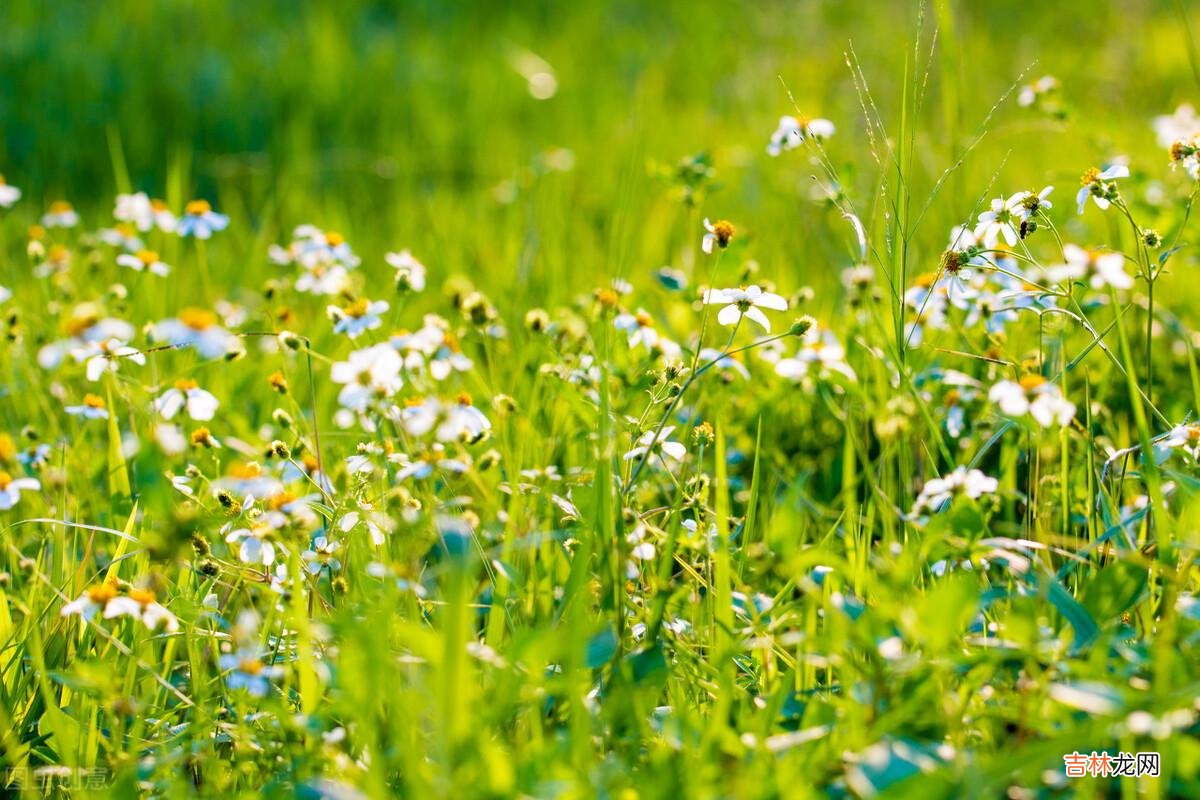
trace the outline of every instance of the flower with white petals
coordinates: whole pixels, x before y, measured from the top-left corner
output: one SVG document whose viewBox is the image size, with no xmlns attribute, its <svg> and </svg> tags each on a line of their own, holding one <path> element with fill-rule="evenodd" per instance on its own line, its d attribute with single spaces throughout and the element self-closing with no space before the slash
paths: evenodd
<svg viewBox="0 0 1200 800">
<path fill-rule="evenodd" d="M 626 334 L 629 347 L 644 346 L 646 350 L 653 352 L 658 344 L 659 336 L 657 329 L 653 325 L 653 319 L 648 312 L 639 308 L 636 314 L 625 312 L 617 315 L 614 319 L 614 327 Z"/>
<path fill-rule="evenodd" d="M 1047 279 L 1055 283 L 1088 279 L 1091 287 L 1098 290 L 1111 286 L 1116 289 L 1131 289 L 1135 281 L 1125 270 L 1125 257 L 1120 253 L 1096 250 L 1087 250 L 1073 244 L 1066 244 L 1063 249 L 1065 263 L 1046 268 Z"/>
<path fill-rule="evenodd" d="M 185 308 L 175 318 L 164 320 L 154 327 L 154 335 L 156 339 L 165 341 L 175 347 L 194 347 L 204 358 L 217 358 L 237 349 L 238 344 L 237 337 L 219 325 L 217 315 L 205 309 L 195 308 Z"/>
<path fill-rule="evenodd" d="M 1193 106 L 1189 104 L 1181 104 L 1173 114 L 1156 116 L 1153 121 L 1153 127 L 1160 147 L 1167 148 L 1177 141 L 1189 140 L 1200 134 L 1200 116 L 1197 115 Z"/>
<path fill-rule="evenodd" d="M 22 193 L 20 189 L 6 182 L 3 175 L 0 175 L 0 207 L 7 209 L 12 207 L 21 197 Z"/>
<path fill-rule="evenodd" d="M 206 200 L 198 199 L 187 203 L 184 214 L 179 220 L 175 230 L 182 237 L 193 237 L 203 240 L 210 239 L 213 233 L 224 230 L 229 225 L 229 217 L 214 211 L 210 203 Z"/>
<path fill-rule="evenodd" d="M 426 267 L 412 255 L 410 251 L 406 249 L 399 252 L 390 252 L 385 255 L 385 261 L 396 270 L 395 275 L 396 284 L 402 288 L 416 292 L 420 292 L 424 290 L 426 283 Z"/>
<path fill-rule="evenodd" d="M 716 246 L 722 249 L 727 248 L 735 233 L 735 227 L 728 220 L 719 220 L 715 223 L 711 223 L 708 218 L 704 218 L 703 223 L 706 232 L 702 239 L 702 249 L 704 253 L 711 254 Z"/>
<path fill-rule="evenodd" d="M 634 447 L 623 455 L 623 459 L 628 461 L 644 458 L 649 461 L 657 460 L 665 466 L 668 458 L 678 462 L 686 456 L 686 447 L 681 443 L 669 440 L 669 436 L 674 431 L 674 426 L 664 426 L 660 431 L 649 430 L 644 433 L 639 437 Z"/>
<path fill-rule="evenodd" d="M 139 365 L 145 365 L 146 357 L 142 352 L 115 338 L 102 341 L 90 343 L 72 353 L 76 360 L 85 364 L 85 370 L 88 381 L 97 381 L 107 372 L 116 373 L 123 362 L 129 362 Z"/>
<path fill-rule="evenodd" d="M 334 329 L 336 333 L 345 333 L 350 339 L 354 339 L 366 331 L 376 329 L 382 325 L 381 315 L 389 309 L 389 304 L 385 301 L 371 301 L 361 298 L 343 307 L 331 305 L 327 307 L 327 312 L 334 321 Z"/>
<path fill-rule="evenodd" d="M 1087 201 L 1089 197 L 1093 200 L 1096 206 L 1102 210 L 1106 210 L 1119 196 L 1115 182 L 1118 179 L 1128 177 L 1130 173 L 1128 167 L 1122 164 L 1116 164 L 1102 171 L 1097 168 L 1091 168 L 1081 178 L 1081 186 L 1077 193 L 1076 198 L 1079 214 L 1083 213 Z"/>
<path fill-rule="evenodd" d="M 766 150 L 772 157 L 777 156 L 784 151 L 797 148 L 808 138 L 823 140 L 832 137 L 835 132 L 835 125 L 827 119 L 810 119 L 789 115 L 781 117 L 776 129 L 772 134 Z"/>
<path fill-rule="evenodd" d="M 116 263 L 139 272 L 147 271 L 160 276 L 166 276 L 170 271 L 169 265 L 162 261 L 157 252 L 145 249 L 141 249 L 135 253 L 125 253 L 117 256 Z"/>
<path fill-rule="evenodd" d="M 1012 195 L 1008 199 L 998 198 L 993 199 L 989 210 L 980 214 L 974 233 L 989 248 L 994 247 L 1002 236 L 1009 246 L 1015 246 L 1019 240 L 1022 208 L 1022 201 L 1028 193 L 1023 192 Z"/>
<path fill-rule="evenodd" d="M 1025 375 L 1018 381 L 1002 381 L 992 386 L 988 394 L 989 401 L 996 404 L 1002 413 L 1011 418 L 1019 419 L 1028 415 L 1042 428 L 1068 425 L 1074 417 L 1076 406 L 1063 396 L 1061 388 L 1038 375 Z"/>
<path fill-rule="evenodd" d="M 164 607 L 156 601 L 154 592 L 146 589 L 130 589 L 128 594 L 114 597 L 107 602 L 103 609 L 103 617 L 107 620 L 127 615 L 139 620 L 149 629 L 156 630 L 160 624 L 169 632 L 177 631 L 179 626 L 176 617 Z"/>
<path fill-rule="evenodd" d="M 41 224 L 47 228 L 73 228 L 80 222 L 80 218 L 70 202 L 60 200 L 52 203 L 47 212 L 41 219 Z"/>
<path fill-rule="evenodd" d="M 22 491 L 36 491 L 40 489 L 40 482 L 33 478 L 14 478 L 10 473 L 0 470 L 0 510 L 9 510 L 19 502 Z"/>
<path fill-rule="evenodd" d="M 154 409 L 165 419 L 172 419 L 180 410 L 185 408 L 190 418 L 197 421 L 207 421 L 212 419 L 219 404 L 217 398 L 209 392 L 199 387 L 196 381 L 188 379 L 182 379 L 154 400 Z"/>
<path fill-rule="evenodd" d="M 336 383 L 343 384 L 343 388 L 339 394 L 338 401 L 341 406 L 356 411 L 362 411 L 374 400 L 390 397 L 402 387 L 403 383 L 400 374 L 403 363 L 398 353 L 390 344 L 385 343 L 351 352 L 346 361 L 334 363 L 331 368 L 331 379 Z"/>
<path fill-rule="evenodd" d="M 718 324 L 735 327 L 745 317 L 756 323 L 766 331 L 770 333 L 770 322 L 760 309 L 764 308 L 777 311 L 787 311 L 787 301 L 780 295 L 763 291 L 757 284 L 742 288 L 730 289 L 706 290 L 704 297 L 704 304 L 726 304 L 717 315 Z"/>
<path fill-rule="evenodd" d="M 915 516 L 925 510 L 934 514 L 956 496 L 964 496 L 974 500 L 986 494 L 994 494 L 999 486 L 997 479 L 989 477 L 979 470 L 960 466 L 943 477 L 932 479 L 926 482 L 914 504 L 913 512 Z"/>
<path fill-rule="evenodd" d="M 80 405 L 65 406 L 64 410 L 69 414 L 91 420 L 100 419 L 108 419 L 109 415 L 104 399 L 91 393 L 85 395 Z"/>
<path fill-rule="evenodd" d="M 309 575 L 317 575 L 323 570 L 328 569 L 331 574 L 341 569 L 341 562 L 334 556 L 340 548 L 340 543 L 336 541 L 331 541 L 325 536 L 321 535 L 316 537 L 313 541 L 312 547 L 302 552 L 301 558 Z"/>
</svg>

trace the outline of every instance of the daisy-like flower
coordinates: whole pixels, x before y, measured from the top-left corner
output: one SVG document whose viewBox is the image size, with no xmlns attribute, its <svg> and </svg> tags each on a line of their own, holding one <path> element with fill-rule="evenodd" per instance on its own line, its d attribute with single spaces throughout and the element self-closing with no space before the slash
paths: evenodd
<svg viewBox="0 0 1200 800">
<path fill-rule="evenodd" d="M 176 318 L 164 320 L 154 327 L 154 334 L 156 338 L 177 347 L 194 347 L 204 358 L 215 358 L 223 356 L 237 347 L 237 337 L 219 325 L 217 315 L 211 311 L 199 308 L 186 308 L 181 310 Z"/>
<path fill-rule="evenodd" d="M 788 115 L 781 117 L 776 129 L 771 135 L 767 148 L 767 153 L 773 157 L 778 156 L 781 152 L 797 148 L 809 137 L 820 140 L 828 139 L 835 134 L 835 125 L 827 119 L 810 119 Z"/>
<path fill-rule="evenodd" d="M 1017 193 L 1014 197 L 1017 201 L 1014 212 L 1020 221 L 1027 224 L 1039 214 L 1053 207 L 1052 202 L 1048 200 L 1048 196 L 1052 193 L 1054 186 L 1046 186 L 1040 192 L 1035 193 L 1031 190 Z"/>
<path fill-rule="evenodd" d="M 1076 200 L 1079 214 L 1083 213 L 1087 201 L 1089 196 L 1098 208 L 1105 211 L 1119 196 L 1115 180 L 1129 176 L 1130 172 L 1127 166 L 1118 163 L 1102 171 L 1097 168 L 1090 168 L 1080 179 L 1081 186 L 1076 196 Z"/>
<path fill-rule="evenodd" d="M 751 285 L 747 287 L 734 289 L 706 290 L 704 297 L 704 304 L 727 304 L 718 312 L 717 320 L 720 325 L 735 326 L 745 317 L 762 327 L 766 332 L 770 332 L 770 322 L 760 309 L 764 308 L 784 312 L 787 308 L 787 301 L 780 295 L 763 291 L 758 285 Z"/>
<path fill-rule="evenodd" d="M 229 217 L 214 211 L 211 205 L 207 200 L 197 199 L 189 202 L 185 207 L 184 215 L 180 218 L 176 227 L 176 232 L 182 237 L 190 236 L 203 240 L 211 238 L 212 234 L 223 230 L 229 225 Z"/>
<path fill-rule="evenodd" d="M 476 442 L 491 428 L 491 423 L 481 411 L 473 405 L 471 397 L 465 393 L 460 393 L 453 403 L 444 403 L 434 397 L 420 399 L 410 402 L 400 412 L 400 418 L 409 434 L 418 437 L 423 436 L 432 430 L 436 439 L 441 442 Z"/>
<path fill-rule="evenodd" d="M 1063 249 L 1066 263 L 1046 268 L 1046 275 L 1049 280 L 1055 283 L 1088 279 L 1091 287 L 1098 290 L 1111 286 L 1116 289 L 1131 289 L 1135 281 L 1125 270 L 1125 258 L 1122 254 L 1110 251 L 1088 250 L 1073 244 L 1066 244 Z"/>
<path fill-rule="evenodd" d="M 917 515 L 924 511 L 936 513 L 954 497 L 960 495 L 976 500 L 986 494 L 994 494 L 998 489 L 998 479 L 989 477 L 977 469 L 967 470 L 964 466 L 960 466 L 944 477 L 932 479 L 926 482 L 914 504 L 913 514 Z"/>
<path fill-rule="evenodd" d="M 230 467 L 227 475 L 219 478 L 213 482 L 213 493 L 225 491 L 237 496 L 264 497 L 274 496 L 283 490 L 283 486 L 279 480 L 265 471 L 259 463 L 254 462 L 236 463 Z"/>
<path fill-rule="evenodd" d="M 79 215 L 68 201 L 59 200 L 52 203 L 47 212 L 41 218 L 41 224 L 47 228 L 71 228 L 76 226 L 80 220 Z"/>
<path fill-rule="evenodd" d="M 331 541 L 325 536 L 321 535 L 314 539 L 311 548 L 302 552 L 301 558 L 304 563 L 306 571 L 311 575 L 316 576 L 323 570 L 327 568 L 331 574 L 340 570 L 342 564 L 335 556 L 340 547 L 340 543 L 336 541 Z"/>
<path fill-rule="evenodd" d="M 131 194 L 117 194 L 113 216 L 119 221 L 132 224 L 143 233 L 154 228 L 155 220 L 154 210 L 149 196 L 144 191 Z"/>
<path fill-rule="evenodd" d="M 6 182 L 3 175 L 0 175 L 0 206 L 6 209 L 11 207 L 21 198 L 22 194 L 20 189 Z"/>
<path fill-rule="evenodd" d="M 623 460 L 630 461 L 644 457 L 649 461 L 657 460 L 667 467 L 667 458 L 678 462 L 686 456 L 686 447 L 682 443 L 669 440 L 669 436 L 674 431 L 674 426 L 665 426 L 659 431 L 650 430 L 644 433 L 638 438 L 635 445 L 623 455 Z"/>
<path fill-rule="evenodd" d="M 362 298 L 342 307 L 331 305 L 327 307 L 327 312 L 334 323 L 334 329 L 336 333 L 345 333 L 350 339 L 354 339 L 367 330 L 377 329 L 382 323 L 380 316 L 389 309 L 389 304 L 385 301 L 372 301 Z"/>
<path fill-rule="evenodd" d="M 431 448 L 413 457 L 403 454 L 394 454 L 388 459 L 401 465 L 395 476 L 395 481 L 400 482 L 410 479 L 423 480 L 433 475 L 436 470 L 456 474 L 465 473 L 470 467 L 464 460 L 447 457 L 444 446 L 436 442 Z"/>
<path fill-rule="evenodd" d="M 775 365 L 776 373 L 789 381 L 798 382 L 810 375 L 822 379 L 829 377 L 833 373 L 839 374 L 852 381 L 856 379 L 856 374 L 846 361 L 845 350 L 831 329 L 814 325 L 801 338 L 801 344 L 794 357 L 779 359 Z"/>
<path fill-rule="evenodd" d="M 1022 377 L 1019 381 L 1001 381 L 991 387 L 988 396 L 989 401 L 996 404 L 1002 413 L 1009 417 L 1018 419 L 1028 415 L 1042 428 L 1068 425 L 1074 417 L 1076 406 L 1063 396 L 1061 388 L 1038 375 L 1031 374 Z"/>
<path fill-rule="evenodd" d="M 146 357 L 142 352 L 115 338 L 93 343 L 72 353 L 78 362 L 84 362 L 87 379 L 93 382 L 97 381 L 107 372 L 116 373 L 123 362 L 127 361 L 139 365 L 145 365 Z"/>
<path fill-rule="evenodd" d="M 14 478 L 10 473 L 0 470 L 0 510 L 7 510 L 12 508 L 19 502 L 22 491 L 36 491 L 40 489 L 40 482 L 33 478 Z"/>
<path fill-rule="evenodd" d="M 702 249 L 704 253 L 711 254 L 716 246 L 722 249 L 727 248 L 735 233 L 735 227 L 728 220 L 719 220 L 715 223 L 710 223 L 709 218 L 704 218 L 703 223 L 706 233 L 702 239 Z"/>
<path fill-rule="evenodd" d="M 410 290 L 418 293 L 424 290 L 426 283 L 426 267 L 412 255 L 410 251 L 406 249 L 399 252 L 390 252 L 385 255 L 385 261 L 396 270 L 395 275 L 396 284 L 403 290 Z"/>
<path fill-rule="evenodd" d="M 219 404 L 218 399 L 211 393 L 199 387 L 196 381 L 189 379 L 180 379 L 169 389 L 154 400 L 154 409 L 165 419 L 171 419 L 182 409 L 186 408 L 189 418 L 198 421 L 207 421 L 212 419 Z"/>
<path fill-rule="evenodd" d="M 352 351 L 344 362 L 337 362 L 332 365 L 330 374 L 333 381 L 344 385 L 337 398 L 341 407 L 357 411 L 365 410 L 372 400 L 390 397 L 402 387 L 403 383 L 400 374 L 404 362 L 391 344 L 385 343 L 363 349 Z"/>
<path fill-rule="evenodd" d="M 238 545 L 238 559 L 244 563 L 270 567 L 276 560 L 276 547 L 272 540 L 276 529 L 281 526 L 282 521 L 269 515 L 263 517 L 247 527 L 231 530 L 226 536 L 226 543 Z"/>
<path fill-rule="evenodd" d="M 989 248 L 994 247 L 1002 236 L 1010 247 L 1016 245 L 1020 237 L 1019 233 L 1022 219 L 1022 201 L 1028 193 L 1021 192 L 1010 196 L 1007 200 L 1003 198 L 996 198 L 991 201 L 990 209 L 980 214 L 974 233 Z"/>
<path fill-rule="evenodd" d="M 294 285 L 296 291 L 317 296 L 328 296 L 342 294 L 349 285 L 349 274 L 346 268 L 340 264 L 335 264 L 331 266 L 320 265 L 307 270 L 297 279 Z"/>
<path fill-rule="evenodd" d="M 226 683 L 230 691 L 245 690 L 250 696 L 263 697 L 270 689 L 272 680 L 282 676 L 283 670 L 281 666 L 265 663 L 263 655 L 254 649 L 243 648 L 233 653 L 224 654 L 219 657 L 220 669 L 227 670 Z"/>
<path fill-rule="evenodd" d="M 714 348 L 702 348 L 698 354 L 699 364 L 712 364 L 711 369 L 724 373 L 735 373 L 746 380 L 750 378 L 749 372 L 745 365 L 732 355 L 723 355 L 721 351 Z"/>
<path fill-rule="evenodd" d="M 1180 449 L 1195 460 L 1200 460 L 1200 423 L 1178 425 L 1155 442 L 1154 449 L 1160 462 L 1173 450 Z"/>
<path fill-rule="evenodd" d="M 1054 76 L 1045 75 L 1021 87 L 1018 96 L 1018 105 L 1022 107 L 1031 107 L 1041 98 L 1056 91 L 1059 87 L 1059 82 Z"/>
<path fill-rule="evenodd" d="M 1200 134 L 1200 118 L 1191 104 L 1181 104 L 1173 114 L 1156 116 L 1153 121 L 1153 126 L 1160 147 L 1168 148 L 1175 142 L 1182 140 L 1188 140 Z"/>
<path fill-rule="evenodd" d="M 134 253 L 124 253 L 117 256 L 116 263 L 139 272 L 147 271 L 160 276 L 167 276 L 171 267 L 161 260 L 157 252 L 145 249 L 141 249 Z"/>
<path fill-rule="evenodd" d="M 104 399 L 94 394 L 89 393 L 84 396 L 81 404 L 72 406 L 66 406 L 64 410 L 69 414 L 91 420 L 98 419 L 108 419 L 109 414 Z"/>
<path fill-rule="evenodd" d="M 92 620 L 98 612 L 104 611 L 111 602 L 119 596 L 119 590 L 115 581 L 107 581 L 88 588 L 75 600 L 64 605 L 60 613 L 63 617 L 76 615 L 85 620 Z"/>
<path fill-rule="evenodd" d="M 168 632 L 177 631 L 179 626 L 176 617 L 164 607 L 156 601 L 154 592 L 147 589 L 135 589 L 130 590 L 128 594 L 115 597 L 108 601 L 103 610 L 103 618 L 108 619 L 124 616 L 130 616 L 141 621 L 148 628 L 155 631 L 161 623 Z"/>
<path fill-rule="evenodd" d="M 614 319 L 614 327 L 626 334 L 629 347 L 634 348 L 640 345 L 645 347 L 649 351 L 653 351 L 658 343 L 659 339 L 659 334 L 653 326 L 653 319 L 647 312 L 639 308 L 636 314 L 625 312 L 617 315 Z"/>
<path fill-rule="evenodd" d="M 143 248 L 144 244 L 135 227 L 131 223 L 119 222 L 114 227 L 101 229 L 97 234 L 98 238 L 105 244 L 131 252 L 135 252 Z"/>
</svg>

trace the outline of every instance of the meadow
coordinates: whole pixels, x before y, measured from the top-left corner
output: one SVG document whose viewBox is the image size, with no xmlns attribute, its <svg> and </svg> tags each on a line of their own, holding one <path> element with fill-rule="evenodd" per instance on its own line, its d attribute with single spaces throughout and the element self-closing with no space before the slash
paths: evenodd
<svg viewBox="0 0 1200 800">
<path fill-rule="evenodd" d="M 650 3 L 108 2 L 7 0 L 0 10 L 0 780 L 12 796 L 992 798 L 1200 797 L 1200 324 L 1194 243 L 1200 223 L 1200 10 L 1183 1 L 1008 6 L 952 2 Z"/>
</svg>

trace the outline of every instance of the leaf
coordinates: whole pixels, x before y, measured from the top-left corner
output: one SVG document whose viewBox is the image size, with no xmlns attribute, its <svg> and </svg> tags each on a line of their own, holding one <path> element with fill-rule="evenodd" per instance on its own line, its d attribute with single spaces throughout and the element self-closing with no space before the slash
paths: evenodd
<svg viewBox="0 0 1200 800">
<path fill-rule="evenodd" d="M 107 450 L 108 484 L 109 492 L 115 501 L 119 498 L 129 498 L 131 494 L 131 488 L 122 447 L 121 435 L 117 421 L 110 388 L 107 394 L 107 400 L 109 412 L 107 429 L 108 437 Z"/>
<path fill-rule="evenodd" d="M 60 760 L 64 764 L 70 766 L 76 763 L 80 736 L 80 725 L 75 719 L 64 712 L 54 704 L 46 705 L 38 724 L 40 733 L 48 738 Z"/>
<path fill-rule="evenodd" d="M 611 660 L 617 649 L 618 641 L 614 628 L 609 627 L 591 638 L 587 643 L 586 658 L 586 664 L 589 669 L 597 669 Z"/>
<path fill-rule="evenodd" d="M 1103 568 L 1089 580 L 1083 592 L 1082 603 L 1095 619 L 1102 623 L 1119 617 L 1136 603 L 1142 595 L 1148 583 L 1148 573 L 1145 568 L 1126 561 L 1116 561 Z"/>
</svg>

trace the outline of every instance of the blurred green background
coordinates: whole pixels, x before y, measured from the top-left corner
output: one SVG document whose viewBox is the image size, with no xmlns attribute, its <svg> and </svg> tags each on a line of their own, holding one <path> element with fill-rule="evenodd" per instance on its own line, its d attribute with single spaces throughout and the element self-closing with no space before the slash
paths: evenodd
<svg viewBox="0 0 1200 800">
<path fill-rule="evenodd" d="M 829 149 L 862 209 L 879 226 L 880 210 L 869 203 L 880 172 L 870 157 L 862 110 L 844 55 L 852 44 L 888 130 L 898 129 L 899 92 L 923 8 L 915 2 L 575 3 L 184 2 L 7 0 L 0 7 L 0 169 L 36 209 L 61 195 L 103 214 L 115 189 L 111 144 L 119 140 L 134 185 L 152 193 L 213 196 L 223 209 L 283 229 L 308 220 L 343 229 L 371 257 L 376 232 L 380 249 L 412 244 L 455 268 L 501 270 L 534 281 L 595 286 L 595 264 L 578 267 L 580 252 L 599 251 L 604 270 L 628 275 L 671 263 L 696 234 L 694 218 L 680 216 L 647 162 L 669 163 L 701 150 L 713 154 L 721 187 L 700 212 L 734 219 L 749 234 L 770 232 L 771 252 L 750 252 L 780 278 L 817 283 L 848 260 L 843 223 L 809 203 L 813 170 L 799 155 L 769 160 L 763 149 L 779 115 L 791 110 L 781 78 L 806 114 L 831 118 L 840 128 Z M 920 236 L 936 250 L 950 225 L 967 215 L 999 165 L 998 194 L 1041 183 L 1058 183 L 1057 201 L 1066 204 L 1084 167 L 1123 152 L 1144 170 L 1167 171 L 1148 121 L 1198 94 L 1182 19 L 1196 9 L 1170 2 L 999 4 L 935 2 L 924 8 L 924 62 L 935 23 L 940 30 L 922 115 L 914 191 L 919 198 L 974 136 L 988 111 L 1021 74 L 1062 79 L 1068 116 L 1063 122 L 1015 107 L 1015 95 L 996 113 L 986 137 L 948 188 Z M 573 170 L 534 177 L 554 147 L 573 153 Z M 536 99 L 523 72 L 551 71 L 557 91 L 547 99 Z M 569 167 L 559 152 L 549 163 Z"/>
</svg>

